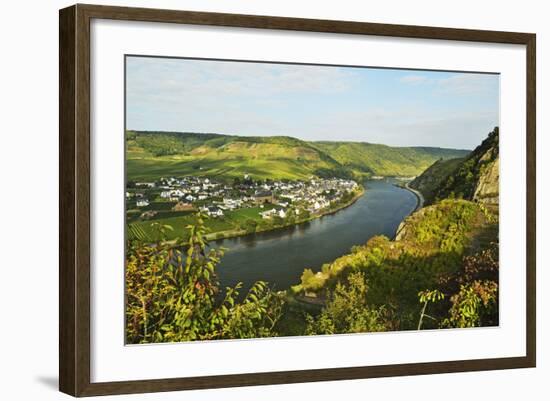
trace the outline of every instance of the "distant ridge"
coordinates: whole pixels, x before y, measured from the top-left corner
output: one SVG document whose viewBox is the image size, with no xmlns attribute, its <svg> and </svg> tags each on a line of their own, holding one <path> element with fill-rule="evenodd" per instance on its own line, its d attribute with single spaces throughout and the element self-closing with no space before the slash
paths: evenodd
<svg viewBox="0 0 550 401">
<path fill-rule="evenodd" d="M 466 150 L 431 147 L 394 147 L 363 142 L 321 141 L 310 142 L 287 136 L 255 137 L 209 133 L 144 131 L 126 131 L 127 165 L 128 179 L 148 179 L 163 176 L 201 175 L 231 177 L 237 177 L 248 174 L 257 179 L 273 178 L 284 179 L 305 179 L 311 176 L 368 177 L 373 175 L 386 176 L 417 176 L 437 160 L 462 157 L 470 153 Z"/>
</svg>

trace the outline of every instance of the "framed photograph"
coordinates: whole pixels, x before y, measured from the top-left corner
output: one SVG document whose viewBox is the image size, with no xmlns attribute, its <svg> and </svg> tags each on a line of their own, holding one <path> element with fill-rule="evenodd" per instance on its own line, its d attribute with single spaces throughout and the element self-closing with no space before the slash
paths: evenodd
<svg viewBox="0 0 550 401">
<path fill-rule="evenodd" d="M 81 5 L 60 10 L 60 390 L 74 396 L 85 396 L 534 367 L 536 362 L 535 263 L 535 34 L 258 16 Z"/>
</svg>

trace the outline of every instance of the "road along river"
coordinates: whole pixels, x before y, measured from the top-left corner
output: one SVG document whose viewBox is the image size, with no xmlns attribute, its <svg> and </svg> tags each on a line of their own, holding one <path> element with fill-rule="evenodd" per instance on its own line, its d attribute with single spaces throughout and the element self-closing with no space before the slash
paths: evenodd
<svg viewBox="0 0 550 401">
<path fill-rule="evenodd" d="M 393 185 L 393 180 L 370 180 L 365 182 L 366 192 L 354 204 L 333 214 L 324 216 L 306 223 L 282 229 L 212 242 L 211 246 L 228 248 L 217 270 L 222 286 L 232 286 L 241 281 L 244 286 L 242 291 L 246 290 L 256 281 L 261 280 L 269 282 L 276 290 L 283 290 L 300 282 L 300 276 L 306 267 L 318 272 L 324 263 L 330 262 L 340 256 L 349 252 L 352 246 L 365 243 L 374 235 L 383 235 L 392 238 L 401 221 L 417 208 L 418 198 L 411 191 Z"/>
</svg>

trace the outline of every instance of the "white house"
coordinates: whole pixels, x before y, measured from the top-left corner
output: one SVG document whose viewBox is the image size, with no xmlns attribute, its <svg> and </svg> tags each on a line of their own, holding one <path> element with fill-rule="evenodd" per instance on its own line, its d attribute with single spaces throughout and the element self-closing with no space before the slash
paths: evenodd
<svg viewBox="0 0 550 401">
<path fill-rule="evenodd" d="M 277 214 L 277 210 L 275 209 L 272 209 L 258 213 L 262 216 L 263 219 L 268 219 L 272 217 L 273 215 Z"/>
<path fill-rule="evenodd" d="M 233 210 L 242 206 L 243 201 L 239 199 L 236 199 L 224 198 L 223 201 L 224 206 L 228 209 Z"/>
<path fill-rule="evenodd" d="M 142 207 L 149 206 L 150 202 L 147 199 L 143 198 L 137 200 L 136 204 L 138 207 Z"/>
<path fill-rule="evenodd" d="M 208 216 L 215 217 L 222 217 L 224 214 L 222 210 L 220 208 L 212 206 L 210 206 L 206 208 L 206 213 Z"/>
<path fill-rule="evenodd" d="M 184 192 L 178 189 L 175 190 L 163 191 L 162 191 L 160 195 L 162 199 L 163 198 L 168 199 L 172 199 L 182 197 L 186 194 Z"/>
</svg>

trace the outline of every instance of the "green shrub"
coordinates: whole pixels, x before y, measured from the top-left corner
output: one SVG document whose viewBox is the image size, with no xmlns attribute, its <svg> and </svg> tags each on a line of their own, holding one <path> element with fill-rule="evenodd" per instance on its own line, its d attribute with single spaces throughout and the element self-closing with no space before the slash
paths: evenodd
<svg viewBox="0 0 550 401">
<path fill-rule="evenodd" d="M 383 308 L 372 308 L 367 302 L 367 293 L 369 288 L 365 279 L 365 275 L 361 273 L 353 273 L 348 278 L 346 284 L 338 283 L 335 289 L 330 296 L 330 300 L 322 311 L 320 315 L 315 318 L 309 316 L 306 334 L 328 334 L 351 333 L 369 332 L 386 331 L 383 318 L 384 312 Z"/>
<path fill-rule="evenodd" d="M 176 247 L 170 246 L 161 241 L 153 245 L 147 245 L 140 241 L 130 241 L 127 248 L 126 263 L 126 337 L 127 343 L 175 342 L 193 340 L 263 337 L 275 335 L 274 328 L 281 312 L 283 298 L 272 292 L 264 281 L 255 283 L 242 302 L 237 302 L 241 283 L 232 288 L 226 288 L 224 294 L 220 289 L 215 269 L 223 254 L 220 250 L 209 248 L 205 239 L 204 216 L 198 215 L 194 226 L 189 226 L 189 240 L 185 243 L 178 243 Z M 158 226 L 160 232 L 167 230 L 169 226 Z"/>
</svg>

